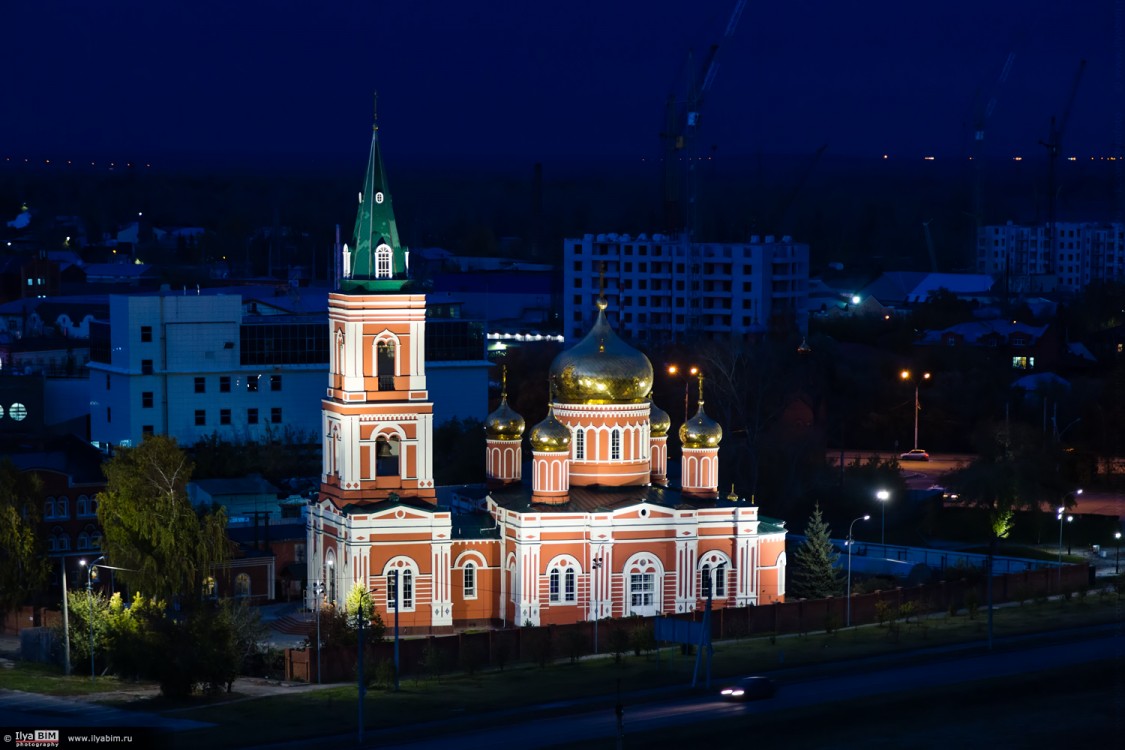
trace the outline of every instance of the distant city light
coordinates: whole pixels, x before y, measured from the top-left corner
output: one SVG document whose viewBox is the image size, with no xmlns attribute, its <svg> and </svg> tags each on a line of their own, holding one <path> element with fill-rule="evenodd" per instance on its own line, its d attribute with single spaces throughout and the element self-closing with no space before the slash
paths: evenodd
<svg viewBox="0 0 1125 750">
<path fill-rule="evenodd" d="M 852 304 L 858 304 L 862 301 L 859 295 L 853 295 L 851 299 Z"/>
<path fill-rule="evenodd" d="M 1013 156 L 1013 161 L 1022 161 L 1024 157 L 1020 156 L 1015 156 L 1014 158 Z"/>
<path fill-rule="evenodd" d="M 927 161 L 934 161 L 936 157 L 932 156 L 926 156 L 923 158 Z"/>
</svg>

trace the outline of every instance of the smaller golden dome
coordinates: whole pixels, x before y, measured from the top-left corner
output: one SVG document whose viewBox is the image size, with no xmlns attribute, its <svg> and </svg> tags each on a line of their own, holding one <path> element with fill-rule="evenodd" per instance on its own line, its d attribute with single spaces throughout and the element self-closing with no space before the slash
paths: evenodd
<svg viewBox="0 0 1125 750">
<path fill-rule="evenodd" d="M 650 435 L 653 437 L 666 437 L 671 427 L 671 419 L 668 413 L 657 406 L 650 399 L 650 415 L 649 419 L 650 425 Z"/>
<path fill-rule="evenodd" d="M 714 448 L 718 446 L 722 438 L 722 427 L 707 415 L 704 410 L 702 401 L 700 401 L 697 413 L 679 428 L 679 435 L 682 446 L 689 449 L 708 448 Z"/>
<path fill-rule="evenodd" d="M 521 438 L 525 429 L 525 420 L 509 406 L 505 393 L 498 408 L 487 416 L 485 423 L 486 436 L 491 439 L 502 440 L 517 440 Z"/>
<path fill-rule="evenodd" d="M 571 433 L 569 429 L 553 415 L 553 408 L 549 407 L 547 417 L 532 428 L 529 437 L 533 451 L 546 452 L 568 452 L 570 448 Z"/>
</svg>

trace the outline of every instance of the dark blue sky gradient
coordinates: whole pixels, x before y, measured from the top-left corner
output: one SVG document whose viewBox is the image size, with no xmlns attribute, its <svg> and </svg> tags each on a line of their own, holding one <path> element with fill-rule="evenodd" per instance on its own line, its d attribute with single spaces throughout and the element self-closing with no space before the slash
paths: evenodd
<svg viewBox="0 0 1125 750">
<path fill-rule="evenodd" d="M 564 3 L 494 0 L 483 2 L 278 1 L 46 0 L 2 4 L 0 56 L 4 72 L 0 158 L 93 158 L 143 162 L 168 160 L 338 162 L 364 154 L 373 90 L 379 90 L 382 132 L 397 161 L 510 157 L 514 160 L 659 158 L 665 99 L 674 89 L 682 93 L 688 52 L 695 50 L 697 63 L 721 34 L 734 3 L 729 0 L 574 0 Z M 721 67 L 706 102 L 700 146 L 727 156 L 810 153 L 827 141 L 833 154 L 958 157 L 964 154 L 977 95 L 989 98 L 1009 51 L 1017 55 L 988 126 L 989 154 L 1041 156 L 1051 114 L 1060 114 L 1080 59 L 1089 60 L 1064 141 L 1064 152 L 1084 156 L 1110 154 L 1120 120 L 1120 3 L 1115 0 L 945 0 L 941 2 L 789 0 L 766 3 L 750 0 L 735 35 L 721 52 Z"/>
</svg>

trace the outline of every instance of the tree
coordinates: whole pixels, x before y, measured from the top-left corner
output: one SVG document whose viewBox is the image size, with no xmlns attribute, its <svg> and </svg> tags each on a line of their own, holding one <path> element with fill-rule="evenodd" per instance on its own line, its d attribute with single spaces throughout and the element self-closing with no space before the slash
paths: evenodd
<svg viewBox="0 0 1125 750">
<path fill-rule="evenodd" d="M 817 504 L 805 530 L 806 540 L 799 545 L 795 555 L 795 563 L 787 590 L 796 598 L 814 599 L 825 598 L 840 595 L 841 579 L 835 564 L 839 557 L 830 541 L 830 531 Z"/>
<path fill-rule="evenodd" d="M 39 484 L 37 476 L 21 472 L 7 457 L 0 461 L 0 618 L 23 603 L 31 593 L 40 589 L 46 581 L 49 573 L 49 563 L 43 552 L 42 541 L 38 532 L 40 518 L 39 507 Z"/>
<path fill-rule="evenodd" d="M 104 532 L 103 549 L 126 583 L 145 595 L 168 600 L 178 596 L 183 602 L 201 599 L 203 583 L 214 567 L 229 558 L 230 544 L 225 534 L 226 510 L 198 511 L 192 507 L 185 490 L 194 466 L 172 437 L 148 435 L 139 447 L 121 449 L 102 467 L 107 479 L 106 490 L 98 495 L 98 517 Z"/>
</svg>

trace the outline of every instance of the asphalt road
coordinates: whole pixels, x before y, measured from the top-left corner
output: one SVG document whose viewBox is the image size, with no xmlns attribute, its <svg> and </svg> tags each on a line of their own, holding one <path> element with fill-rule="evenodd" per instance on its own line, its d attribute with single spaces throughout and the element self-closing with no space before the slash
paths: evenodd
<svg viewBox="0 0 1125 750">
<path fill-rule="evenodd" d="M 743 704 L 727 703 L 712 696 L 672 699 L 624 707 L 623 728 L 625 734 L 654 731 L 701 722 L 711 723 L 719 719 L 895 693 L 910 684 L 912 690 L 936 688 L 986 678 L 1011 677 L 1111 658 L 1123 660 L 1122 634 L 1110 630 L 1096 636 L 975 655 L 950 655 L 941 661 L 899 666 L 888 663 L 881 668 L 868 666 L 830 676 L 785 682 L 774 699 Z M 490 729 L 457 732 L 455 742 L 459 750 L 508 746 L 543 747 L 545 737 L 554 745 L 614 737 L 618 730 L 611 697 L 603 709 L 574 714 L 526 720 L 506 716 Z M 366 747 L 442 750 L 449 747 L 452 739 L 449 735 L 396 743 L 371 736 Z"/>
</svg>

